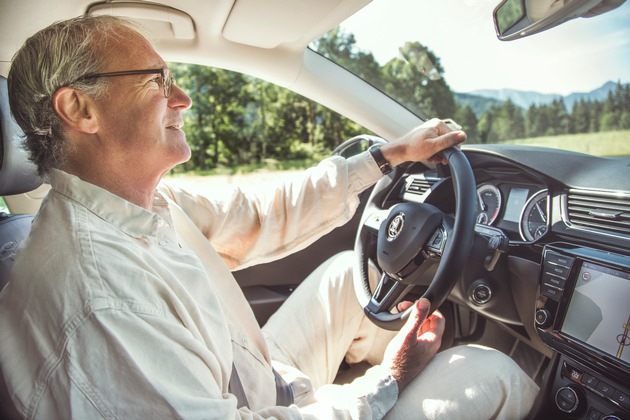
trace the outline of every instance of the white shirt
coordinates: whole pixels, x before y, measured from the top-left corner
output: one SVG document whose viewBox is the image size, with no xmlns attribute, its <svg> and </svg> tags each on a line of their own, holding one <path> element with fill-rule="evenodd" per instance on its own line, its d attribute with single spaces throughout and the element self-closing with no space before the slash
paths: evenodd
<svg viewBox="0 0 630 420">
<path fill-rule="evenodd" d="M 0 296 L 0 367 L 18 411 L 28 418 L 257 418 L 261 417 L 298 418 L 307 416 L 298 406 L 275 407 L 275 385 L 269 351 L 252 312 L 229 270 L 274 260 L 306 247 L 324 234 L 349 220 L 359 203 L 357 195 L 381 176 L 368 152 L 349 159 L 332 157 L 264 197 L 251 197 L 238 190 L 224 203 L 161 186 L 155 197 L 153 213 L 67 173 L 53 169 L 51 176 L 52 188 L 34 222 L 30 236 L 20 247 L 9 284 Z M 352 413 L 385 413 L 394 405 L 398 389 L 391 375 L 382 372 L 365 379 L 373 384 L 368 397 L 358 396 L 345 407 L 322 407 L 322 411 L 346 418 Z M 250 407 L 236 409 L 236 398 L 227 391 L 233 363 L 238 370 Z M 200 230 L 184 239 L 180 230 L 190 230 L 190 221 Z M 199 252 L 199 236 L 212 245 Z M 171 212 L 177 210 L 179 221 L 173 229 Z M 173 201 L 185 212 L 183 223 Z"/>
</svg>

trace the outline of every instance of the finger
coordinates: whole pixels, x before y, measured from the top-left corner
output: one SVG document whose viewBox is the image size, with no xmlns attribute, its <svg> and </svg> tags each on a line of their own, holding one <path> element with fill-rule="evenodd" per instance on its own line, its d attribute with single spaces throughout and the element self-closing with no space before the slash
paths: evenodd
<svg viewBox="0 0 630 420">
<path fill-rule="evenodd" d="M 466 133 L 462 131 L 453 131 L 442 135 L 431 140 L 431 147 L 435 152 L 428 160 L 429 162 L 434 163 L 440 163 L 444 165 L 448 163 L 447 159 L 439 153 L 447 148 L 461 145 L 465 141 L 467 137 Z"/>
<path fill-rule="evenodd" d="M 404 341 L 416 341 L 421 331 L 423 323 L 429 314 L 430 304 L 428 300 L 424 298 L 422 298 L 413 303 L 413 308 L 409 317 L 401 329 L 401 333 L 406 337 Z"/>
<path fill-rule="evenodd" d="M 437 337 L 441 337 L 444 331 L 445 327 L 445 320 L 443 316 L 440 312 L 436 310 L 435 312 L 428 317 L 423 324 L 419 333 L 419 339 L 423 340 L 427 340 L 434 339 L 437 335 Z"/>
<path fill-rule="evenodd" d="M 413 305 L 413 302 L 409 301 L 403 301 L 399 303 L 398 302 L 397 308 L 399 312 L 402 312 L 406 310 Z"/>
<path fill-rule="evenodd" d="M 440 135 L 453 131 L 443 120 L 436 118 L 432 118 L 421 125 L 420 127 L 431 127 L 436 129 L 438 135 Z"/>
<path fill-rule="evenodd" d="M 436 151 L 442 150 L 449 147 L 458 145 L 462 143 L 466 140 L 467 136 L 464 131 L 452 131 L 441 135 L 433 139 L 434 147 L 439 148 Z"/>
<path fill-rule="evenodd" d="M 416 310 L 414 314 L 420 325 L 426 320 L 430 312 L 431 305 L 428 299 L 424 298 L 419 298 L 415 303 L 415 308 Z"/>
</svg>

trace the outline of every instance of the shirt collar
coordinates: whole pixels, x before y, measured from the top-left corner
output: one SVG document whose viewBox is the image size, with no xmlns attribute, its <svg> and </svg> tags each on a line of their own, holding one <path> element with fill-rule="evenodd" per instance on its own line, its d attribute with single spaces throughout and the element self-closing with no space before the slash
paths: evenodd
<svg viewBox="0 0 630 420">
<path fill-rule="evenodd" d="M 78 204 L 83 206 L 95 215 L 117 227 L 125 233 L 134 237 L 155 236 L 158 229 L 163 226 L 166 220 L 170 226 L 170 214 L 167 200 L 156 190 L 154 194 L 153 212 L 149 211 L 122 198 L 96 185 L 84 181 L 78 177 L 57 169 L 50 169 L 50 182 L 53 190 L 69 198 Z"/>
</svg>

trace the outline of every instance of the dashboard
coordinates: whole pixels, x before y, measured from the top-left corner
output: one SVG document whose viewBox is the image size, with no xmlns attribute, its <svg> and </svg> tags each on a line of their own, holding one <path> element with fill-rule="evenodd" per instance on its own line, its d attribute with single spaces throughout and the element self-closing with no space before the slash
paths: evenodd
<svg viewBox="0 0 630 420">
<path fill-rule="evenodd" d="M 596 157 L 559 150 L 513 145 L 469 145 L 462 148 L 473 169 L 477 192 L 476 236 L 472 254 L 462 277 L 451 293 L 451 299 L 486 317 L 503 324 L 531 346 L 550 359 L 546 380 L 541 389 L 544 394 L 544 407 L 558 417 L 585 418 L 630 418 L 630 160 Z M 446 212 L 454 212 L 454 194 L 447 167 L 428 168 L 418 163 L 406 168 L 389 200 L 432 204 Z"/>
</svg>

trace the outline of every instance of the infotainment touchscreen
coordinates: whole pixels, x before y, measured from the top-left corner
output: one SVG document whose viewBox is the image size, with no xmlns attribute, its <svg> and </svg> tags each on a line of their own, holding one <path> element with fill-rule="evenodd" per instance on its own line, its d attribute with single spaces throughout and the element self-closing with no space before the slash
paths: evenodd
<svg viewBox="0 0 630 420">
<path fill-rule="evenodd" d="M 630 365 L 630 274 L 625 272 L 584 261 L 578 274 L 578 278 L 567 311 L 561 330 L 562 333 L 589 345 L 625 363 Z"/>
</svg>

